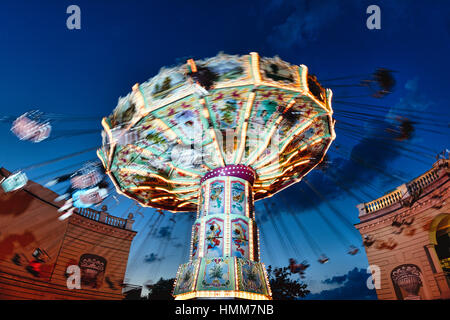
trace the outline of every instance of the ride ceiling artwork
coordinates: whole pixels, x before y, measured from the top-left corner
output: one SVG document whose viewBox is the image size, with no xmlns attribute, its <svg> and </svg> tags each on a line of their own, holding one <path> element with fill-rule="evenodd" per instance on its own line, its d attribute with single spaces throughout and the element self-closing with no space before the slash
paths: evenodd
<svg viewBox="0 0 450 320">
<path fill-rule="evenodd" d="M 333 112 L 331 105 L 332 92 L 323 88 L 304 65 L 295 66 L 276 58 L 264 58 L 255 53 L 242 56 L 221 54 L 212 58 L 196 61 L 189 59 L 186 64 L 168 69 L 164 68 L 154 77 L 142 84 L 136 84 L 130 94 L 120 99 L 116 108 L 110 116 L 103 119 L 103 147 L 96 151 L 118 192 L 137 201 L 142 205 L 178 212 L 196 211 L 201 180 L 209 171 L 237 163 L 252 168 L 256 174 L 253 189 L 254 200 L 259 200 L 270 196 L 298 181 L 321 162 L 331 143 L 335 138 Z"/>
</svg>

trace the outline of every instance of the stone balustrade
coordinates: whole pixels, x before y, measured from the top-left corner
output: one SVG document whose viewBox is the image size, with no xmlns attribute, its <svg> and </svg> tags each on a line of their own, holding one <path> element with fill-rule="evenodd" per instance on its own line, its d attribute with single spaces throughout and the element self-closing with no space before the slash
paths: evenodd
<svg viewBox="0 0 450 320">
<path fill-rule="evenodd" d="M 441 176 L 441 172 L 446 172 L 446 170 L 440 170 L 444 167 L 448 167 L 449 161 L 448 159 L 442 159 L 433 165 L 433 168 L 416 178 L 407 183 L 400 186 L 393 191 L 381 197 L 370 202 L 358 204 L 359 216 L 361 216 L 375 212 L 399 202 L 401 200 L 418 193 L 437 180 Z"/>
<path fill-rule="evenodd" d="M 78 208 L 77 213 L 82 216 L 87 218 L 113 226 L 119 228 L 131 230 L 132 225 L 134 221 L 133 219 L 132 221 L 133 215 L 129 213 L 128 219 L 121 218 L 110 215 L 105 211 L 99 211 L 88 208 Z"/>
<path fill-rule="evenodd" d="M 379 198 L 367 203 L 364 203 L 364 209 L 366 213 L 370 213 L 381 209 L 391 205 L 399 201 L 402 197 L 401 191 L 397 189 L 392 192 L 387 194 L 380 198 Z"/>
<path fill-rule="evenodd" d="M 439 178 L 439 176 L 438 169 L 432 169 L 419 177 L 413 180 L 409 183 L 406 185 L 408 186 L 408 190 L 410 193 L 417 192 L 423 189 L 427 186 L 429 185 Z"/>
</svg>

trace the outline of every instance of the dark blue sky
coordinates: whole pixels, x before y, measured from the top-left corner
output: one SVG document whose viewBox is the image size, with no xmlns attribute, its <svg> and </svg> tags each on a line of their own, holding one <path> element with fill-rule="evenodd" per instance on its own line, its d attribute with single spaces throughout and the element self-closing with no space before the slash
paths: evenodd
<svg viewBox="0 0 450 320">
<path fill-rule="evenodd" d="M 283 59 L 295 64 L 304 64 L 320 79 L 370 73 L 378 67 L 394 69 L 397 82 L 394 93 L 382 100 L 361 97 L 350 101 L 386 106 L 384 111 L 376 113 L 382 118 L 389 114 L 406 115 L 419 122 L 412 140 L 403 145 L 415 151 L 421 162 L 411 159 L 412 152 L 399 151 L 397 144 L 377 139 L 384 131 L 370 131 L 370 124 L 340 116 L 340 111 L 375 112 L 335 103 L 336 118 L 353 124 L 365 139 L 358 141 L 338 125 L 336 143 L 341 149 L 330 148 L 331 172 L 365 202 L 377 197 L 427 170 L 433 162 L 432 153 L 448 147 L 450 44 L 450 2 L 434 0 L 431 5 L 421 1 L 280 1 L 80 1 L 71 1 L 2 1 L 0 5 L 0 115 L 19 115 L 31 109 L 85 117 L 98 117 L 98 121 L 71 121 L 55 123 L 54 135 L 69 130 L 98 129 L 98 134 L 85 135 L 34 144 L 17 140 L 9 131 L 9 124 L 0 124 L 0 143 L 5 147 L 0 154 L 0 165 L 12 171 L 101 144 L 99 119 L 110 113 L 116 105 L 118 97 L 126 95 L 137 81 L 141 83 L 157 73 L 161 67 L 180 63 L 190 57 L 199 58 L 214 56 L 220 51 L 231 54 L 246 54 L 255 50 L 263 56 L 279 55 Z M 284 248 L 269 218 L 265 220 L 261 204 L 256 204 L 262 217 L 262 228 L 266 237 L 262 242 L 262 258 L 266 265 L 284 266 L 297 248 L 311 264 L 306 280 L 313 292 L 335 288 L 324 279 L 346 274 L 355 268 L 367 268 L 367 260 L 364 252 L 354 256 L 347 255 L 343 239 L 338 239 L 313 209 L 318 205 L 349 242 L 360 245 L 358 236 L 333 214 L 326 203 L 314 197 L 303 182 L 270 199 L 279 204 L 275 219 L 282 218 L 290 234 L 295 235 L 300 233 L 287 213 L 286 201 L 291 201 L 296 214 L 331 260 L 327 265 L 320 265 L 302 236 L 292 247 Z M 178 264 L 187 260 L 187 252 L 184 248 L 190 234 L 190 216 L 179 216 L 166 251 L 161 253 L 169 229 L 158 229 L 158 236 L 145 239 L 150 228 L 146 223 L 154 210 L 143 208 L 144 218 L 137 214 L 135 227 L 138 233 L 131 250 L 127 278 L 134 284 L 175 275 Z M 358 222 L 355 205 L 360 201 L 344 193 L 317 171 L 308 180 L 352 223 Z M 388 179 L 377 171 L 367 169 L 349 161 L 345 152 L 353 149 L 390 174 L 401 176 L 403 180 Z M 68 160 L 27 172 L 31 178 L 96 157 L 90 152 Z M 381 7 L 381 30 L 367 30 L 366 25 L 366 7 L 375 3 Z M 81 30 L 67 30 L 66 25 L 66 7 L 76 3 L 81 9 Z M 117 196 L 120 205 L 112 198 L 106 200 L 112 214 L 123 217 L 129 208 L 136 210 L 130 200 Z M 341 97 L 366 94 L 364 89 L 331 86 L 337 101 Z M 159 228 L 171 227 L 168 215 Z M 307 194 L 300 197 L 302 187 Z M 44 183 L 47 177 L 37 181 Z M 278 227 L 284 232 L 281 222 Z"/>
</svg>

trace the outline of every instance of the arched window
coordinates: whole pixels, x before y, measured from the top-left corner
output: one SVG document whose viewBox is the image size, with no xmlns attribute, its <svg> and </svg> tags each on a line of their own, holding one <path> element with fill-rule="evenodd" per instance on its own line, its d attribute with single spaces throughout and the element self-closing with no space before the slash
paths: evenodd
<svg viewBox="0 0 450 320">
<path fill-rule="evenodd" d="M 446 274 L 448 279 L 450 276 L 450 215 L 447 215 L 447 218 L 441 220 L 436 229 L 436 243 L 435 247 L 436 253 L 440 261 L 442 269 Z"/>
<path fill-rule="evenodd" d="M 430 225 L 429 231 L 430 243 L 434 245 L 435 251 L 440 263 L 441 268 L 446 275 L 447 280 L 450 286 L 450 213 L 441 213 L 434 218 Z"/>
</svg>

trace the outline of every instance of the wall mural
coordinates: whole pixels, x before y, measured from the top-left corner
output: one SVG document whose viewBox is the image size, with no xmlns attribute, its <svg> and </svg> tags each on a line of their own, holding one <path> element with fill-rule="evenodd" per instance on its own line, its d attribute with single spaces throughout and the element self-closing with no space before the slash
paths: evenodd
<svg viewBox="0 0 450 320">
<path fill-rule="evenodd" d="M 81 275 L 81 284 L 82 288 L 90 288 L 97 289 L 101 287 L 106 268 L 107 260 L 100 256 L 92 254 L 84 254 L 80 257 L 79 264 Z"/>
<path fill-rule="evenodd" d="M 223 251 L 224 247 L 223 240 L 224 220 L 219 218 L 213 218 L 207 221 L 206 220 L 205 229 L 206 240 L 205 247 L 205 257 L 218 257 L 223 256 Z"/>
</svg>

